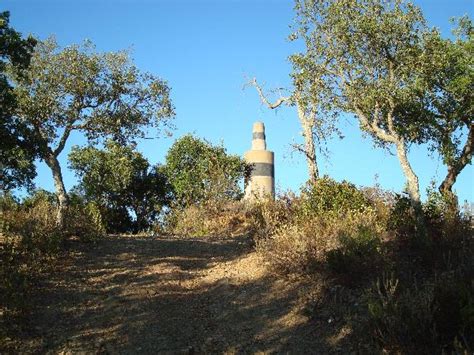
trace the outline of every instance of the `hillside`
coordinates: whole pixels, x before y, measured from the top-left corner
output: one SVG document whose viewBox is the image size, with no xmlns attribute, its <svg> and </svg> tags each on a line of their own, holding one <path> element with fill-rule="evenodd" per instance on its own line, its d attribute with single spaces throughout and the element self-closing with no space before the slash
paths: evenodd
<svg viewBox="0 0 474 355">
<path fill-rule="evenodd" d="M 147 353 L 166 352 L 177 353 L 210 352 L 284 352 L 301 353 L 348 349 L 344 335 L 347 331 L 342 324 L 331 324 L 329 320 L 310 316 L 311 297 L 316 297 L 316 282 L 297 280 L 284 280 L 272 275 L 250 245 L 250 240 L 244 237 L 231 238 L 123 237 L 108 237 L 92 248 L 76 241 L 69 241 L 68 249 L 59 258 L 48 275 L 43 275 L 32 298 L 33 308 L 30 318 L 20 329 L 12 329 L 6 349 L 16 352 L 89 353 Z"/>
</svg>

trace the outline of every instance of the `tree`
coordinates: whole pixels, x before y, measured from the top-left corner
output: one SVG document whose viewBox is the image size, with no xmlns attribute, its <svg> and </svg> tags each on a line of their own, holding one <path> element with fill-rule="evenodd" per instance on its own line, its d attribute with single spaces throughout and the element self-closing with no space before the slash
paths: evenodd
<svg viewBox="0 0 474 355">
<path fill-rule="evenodd" d="M 459 20 L 458 27 L 455 32 L 457 39 L 442 39 L 437 29 L 425 34 L 424 47 L 424 64 L 418 78 L 419 87 L 418 92 L 420 103 L 415 107 L 422 109 L 413 113 L 411 118 L 419 120 L 427 132 L 424 137 L 431 142 L 432 149 L 438 151 L 447 167 L 448 172 L 439 187 L 439 192 L 448 197 L 454 197 L 452 188 L 458 176 L 465 167 L 472 162 L 474 146 L 474 28 L 471 19 L 464 17 Z"/>
<path fill-rule="evenodd" d="M 387 148 L 395 147 L 397 156 L 407 181 L 408 194 L 415 203 L 420 201 L 419 185 L 418 178 L 408 160 L 408 150 L 411 143 L 421 139 L 421 131 L 418 122 L 397 117 L 401 107 L 409 106 L 415 101 L 416 73 L 422 65 L 422 39 L 425 28 L 424 19 L 419 9 L 409 2 L 398 0 L 297 0 L 296 5 L 298 27 L 294 37 L 303 39 L 307 52 L 293 55 L 291 59 L 301 75 L 317 78 L 314 87 L 316 91 L 320 85 L 323 95 L 319 98 L 330 106 L 336 106 L 342 111 L 353 113 L 358 118 L 361 128 L 373 138 L 376 144 Z"/>
<path fill-rule="evenodd" d="M 110 140 L 105 143 L 105 149 L 101 150 L 94 147 L 81 148 L 74 146 L 69 155 L 70 166 L 81 180 L 77 190 L 81 191 L 87 201 L 94 201 L 100 205 L 110 232 L 125 232 L 130 228 L 136 231 L 144 230 L 150 226 L 162 210 L 163 206 L 168 205 L 171 199 L 171 189 L 160 166 L 151 166 L 141 153 L 135 151 L 134 146 L 124 146 Z M 135 217 L 130 215 L 129 210 Z"/>
<path fill-rule="evenodd" d="M 7 66 L 14 67 L 20 76 L 28 66 L 36 43 L 34 38 L 30 37 L 23 39 L 20 33 L 19 33 L 9 26 L 9 12 L 0 12 L 0 141 L 2 145 L 0 152 L 0 190 L 7 190 L 25 185 L 31 186 L 36 173 L 34 162 L 36 154 L 34 141 L 26 141 L 30 133 L 28 127 L 16 117 L 12 116 L 16 106 L 16 99 L 13 89 L 8 80 L 6 73 Z"/>
<path fill-rule="evenodd" d="M 166 156 L 165 171 L 172 186 L 178 203 L 181 207 L 191 204 L 198 204 L 210 200 L 237 199 L 242 197 L 242 189 L 239 184 L 250 170 L 248 166 L 238 155 L 229 155 L 223 146 L 215 146 L 206 141 L 190 135 L 186 135 L 175 141 Z"/>
<path fill-rule="evenodd" d="M 293 148 L 300 152 L 305 156 L 307 164 L 309 177 L 309 181 L 313 183 L 318 179 L 320 175 L 318 166 L 317 147 L 321 153 L 325 153 L 324 144 L 327 138 L 332 134 L 337 131 L 336 124 L 337 113 L 334 106 L 325 105 L 324 102 L 319 99 L 320 93 L 314 90 L 315 83 L 318 79 L 303 75 L 294 71 L 291 75 L 293 82 L 293 90 L 289 96 L 281 96 L 275 101 L 271 103 L 254 77 L 249 84 L 255 87 L 263 104 L 272 109 L 277 109 L 283 105 L 292 106 L 296 106 L 298 118 L 302 128 L 301 134 L 305 144 L 292 144 Z M 322 91 L 322 85 L 318 88 Z"/>
<path fill-rule="evenodd" d="M 62 227 L 68 203 L 68 197 L 65 189 L 58 157 L 64 149 L 67 141 L 73 131 L 82 132 L 92 144 L 106 137 L 110 137 L 117 141 L 124 143 L 136 137 L 143 137 L 147 128 L 163 126 L 174 114 L 169 95 L 169 88 L 165 82 L 148 73 L 141 73 L 133 63 L 127 52 L 96 53 L 94 46 L 89 42 L 85 42 L 82 46 L 72 45 L 61 50 L 53 38 L 38 44 L 29 67 L 24 76 L 19 75 L 15 70 L 10 70 L 10 78 L 14 83 L 14 91 L 18 99 L 18 106 L 14 116 L 29 126 L 34 134 L 34 140 L 38 142 L 39 156 L 51 169 L 59 205 L 57 217 L 57 225 Z"/>
</svg>

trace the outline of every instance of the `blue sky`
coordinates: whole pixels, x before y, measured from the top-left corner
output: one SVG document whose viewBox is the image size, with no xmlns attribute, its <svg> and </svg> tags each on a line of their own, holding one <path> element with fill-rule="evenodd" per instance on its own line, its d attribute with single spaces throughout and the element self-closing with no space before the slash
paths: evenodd
<svg viewBox="0 0 474 355">
<path fill-rule="evenodd" d="M 297 189 L 308 179 L 304 158 L 296 153 L 292 154 L 289 144 L 293 141 L 300 141 L 300 129 L 295 109 L 287 107 L 274 112 L 261 105 L 257 94 L 253 88 L 242 89 L 247 78 L 255 76 L 267 89 L 289 86 L 290 66 L 286 57 L 298 50 L 298 44 L 287 41 L 293 17 L 293 2 L 272 0 L 165 0 L 81 0 L 2 0 L 0 10 L 10 10 L 12 27 L 26 35 L 30 33 L 41 39 L 54 35 L 61 45 L 79 43 L 86 39 L 92 40 L 100 51 L 131 49 L 136 63 L 140 69 L 151 72 L 167 80 L 172 90 L 172 97 L 177 113 L 173 137 L 140 141 L 138 148 L 152 163 L 163 162 L 166 152 L 175 139 L 188 132 L 192 132 L 215 143 L 223 143 L 229 152 L 241 155 L 250 148 L 252 122 L 259 120 L 265 122 L 267 133 L 267 147 L 275 152 L 276 178 L 277 189 Z M 387 189 L 399 192 L 404 188 L 405 180 L 396 157 L 388 152 L 374 147 L 370 138 L 362 135 L 356 122 L 349 117 L 341 117 L 341 128 L 344 138 L 329 141 L 330 158 L 321 160 L 321 172 L 339 180 L 346 179 L 358 185 L 373 185 L 376 181 Z M 421 7 L 430 25 L 440 28 L 444 35 L 450 36 L 450 17 L 468 13 L 473 18 L 474 4 L 472 0 L 421 0 L 415 2 Z M 439 183 L 447 171 L 437 156 L 430 156 L 426 146 L 411 148 L 410 160 L 420 179 L 420 186 L 423 193 L 432 179 Z M 474 201 L 474 169 L 472 164 L 461 173 L 455 186 L 461 200 Z M 67 169 L 67 155 L 72 145 L 85 143 L 80 134 L 74 134 L 60 157 L 67 189 L 77 182 L 73 173 Z M 40 162 L 36 182 L 39 187 L 53 190 L 51 172 Z"/>
</svg>

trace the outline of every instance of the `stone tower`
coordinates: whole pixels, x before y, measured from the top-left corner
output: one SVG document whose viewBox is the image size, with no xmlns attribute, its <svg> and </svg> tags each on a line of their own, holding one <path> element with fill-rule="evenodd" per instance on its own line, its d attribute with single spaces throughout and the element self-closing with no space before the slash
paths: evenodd
<svg viewBox="0 0 474 355">
<path fill-rule="evenodd" d="M 262 122 L 255 122 L 253 125 L 253 131 L 252 146 L 251 150 L 245 153 L 244 158 L 246 162 L 252 165 L 253 169 L 245 187 L 245 199 L 253 199 L 267 197 L 274 199 L 275 194 L 274 171 L 274 152 L 266 150 L 266 144 L 265 127 Z"/>
</svg>

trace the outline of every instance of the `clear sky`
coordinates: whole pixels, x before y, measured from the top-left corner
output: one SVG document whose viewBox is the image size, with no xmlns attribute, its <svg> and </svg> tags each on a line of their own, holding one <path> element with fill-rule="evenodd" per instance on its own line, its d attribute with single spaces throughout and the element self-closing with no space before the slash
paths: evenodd
<svg viewBox="0 0 474 355">
<path fill-rule="evenodd" d="M 0 11 L 11 11 L 11 25 L 25 35 L 30 33 L 42 40 L 54 34 L 61 45 L 79 43 L 86 39 L 92 40 L 100 51 L 111 51 L 129 48 L 138 67 L 166 79 L 170 86 L 177 115 L 174 123 L 177 127 L 172 137 L 140 141 L 138 148 L 152 163 L 163 162 L 166 152 L 175 139 L 188 132 L 192 132 L 215 143 L 223 142 L 229 152 L 241 155 L 250 148 L 252 122 L 260 120 L 266 124 L 268 149 L 275 151 L 276 177 L 277 189 L 297 189 L 308 179 L 304 158 L 297 153 L 291 154 L 290 142 L 302 140 L 295 108 L 284 108 L 274 112 L 261 105 L 257 94 L 253 88 L 242 89 L 247 77 L 255 77 L 268 88 L 289 86 L 290 67 L 287 57 L 298 49 L 298 45 L 287 41 L 293 16 L 293 1 L 273 0 L 92 0 L 0 0 Z M 374 147 L 369 137 L 363 137 L 356 122 L 348 117 L 342 117 L 341 128 L 345 138 L 331 140 L 329 159 L 321 161 L 321 172 L 339 180 L 346 179 L 358 185 L 372 185 L 376 181 L 385 188 L 398 192 L 402 191 L 405 181 L 396 156 Z M 417 0 L 417 4 L 421 7 L 430 25 L 440 28 L 445 36 L 450 36 L 450 17 L 468 14 L 473 18 L 474 0 Z M 420 187 L 423 193 L 431 181 L 441 182 L 446 170 L 438 156 L 429 155 L 426 147 L 412 147 L 409 158 L 420 179 Z M 461 173 L 455 186 L 461 200 L 474 201 L 474 169 L 472 164 Z M 76 181 L 73 173 L 67 169 L 67 154 L 73 144 L 84 144 L 83 138 L 75 133 L 60 156 L 66 187 L 71 188 Z M 36 186 L 53 190 L 52 174 L 43 164 L 39 164 Z"/>
</svg>

